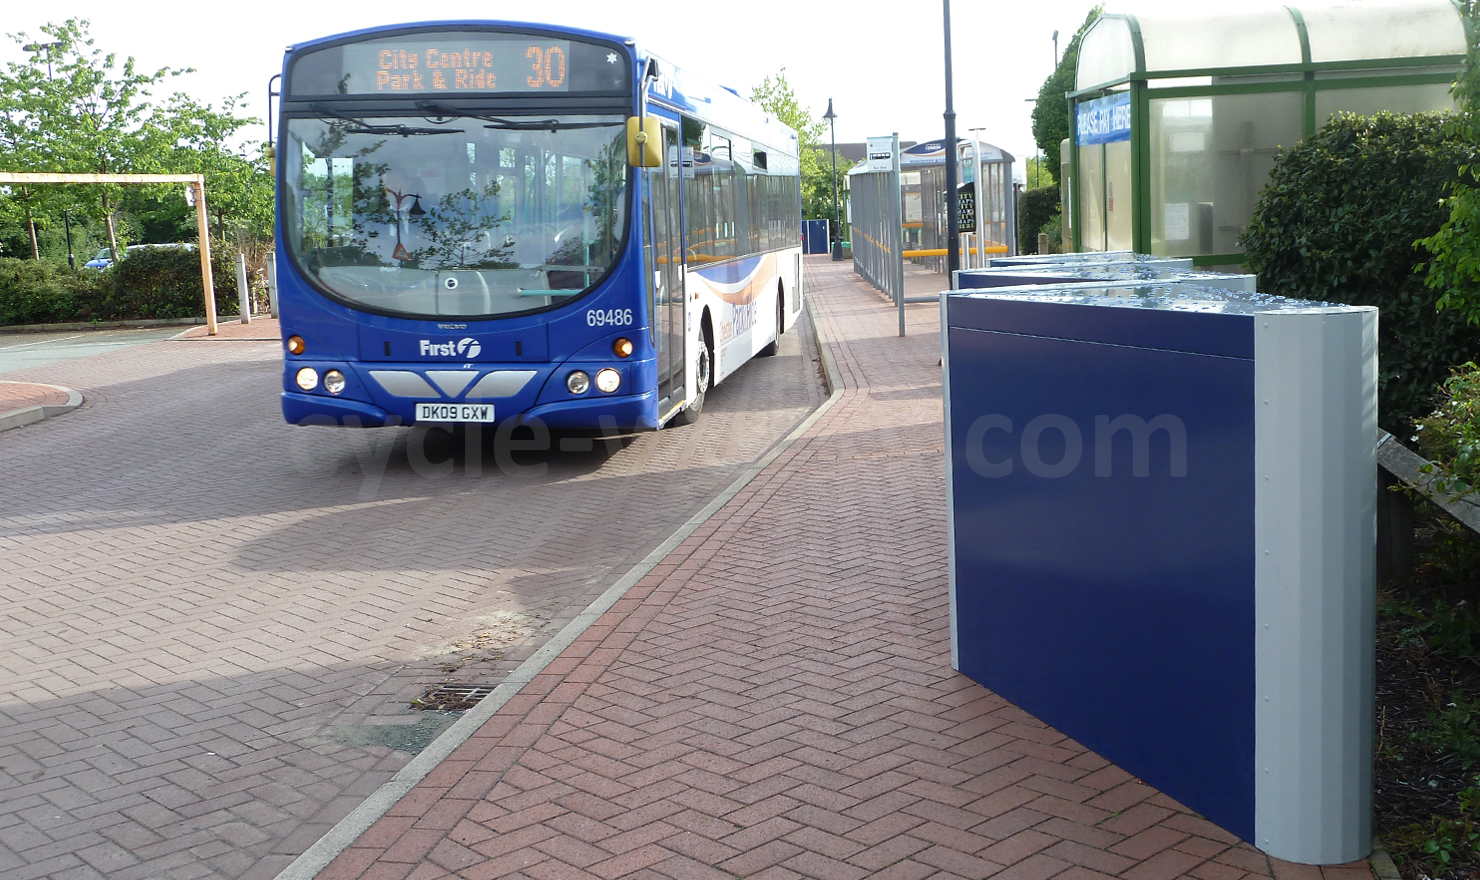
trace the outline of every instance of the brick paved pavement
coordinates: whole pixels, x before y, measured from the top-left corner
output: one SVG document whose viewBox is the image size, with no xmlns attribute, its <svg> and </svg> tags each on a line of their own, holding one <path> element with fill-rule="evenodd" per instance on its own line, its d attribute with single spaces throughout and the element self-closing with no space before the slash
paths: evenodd
<svg viewBox="0 0 1480 880">
<path fill-rule="evenodd" d="M 1090 880 L 1094 878 L 1369 878 L 1366 862 L 1320 869 L 1272 861 L 949 668 L 938 319 L 934 306 L 909 306 L 909 338 L 896 338 L 895 314 L 843 264 L 808 259 L 809 284 L 849 389 L 813 428 L 667 558 L 321 873 L 322 880 L 476 878 L 974 878 Z"/>
<path fill-rule="evenodd" d="M 0 436 L 0 867 L 3 878 L 256 878 L 273 876 L 395 772 L 454 717 L 408 710 L 409 701 L 437 682 L 495 683 L 746 468 L 821 401 L 815 364 L 792 332 L 777 357 L 757 360 L 713 391 L 700 425 L 608 443 L 573 436 L 571 452 L 516 452 L 486 437 L 469 448 L 443 434 L 402 428 L 355 431 L 285 426 L 277 406 L 282 367 L 278 342 L 158 342 L 7 373 L 7 379 L 65 385 L 83 393 L 86 402 L 72 414 Z"/>
<path fill-rule="evenodd" d="M 178 340 L 240 340 L 245 339 L 271 341 L 281 340 L 278 320 L 273 318 L 256 317 L 248 324 L 241 323 L 238 317 L 222 317 L 218 321 L 217 336 L 210 336 L 205 325 L 196 326 L 184 331 L 174 338 Z"/>
<path fill-rule="evenodd" d="M 0 381 L 0 416 L 18 410 L 35 406 L 52 405 L 65 405 L 70 397 L 65 390 L 51 385 L 5 381 Z"/>
</svg>

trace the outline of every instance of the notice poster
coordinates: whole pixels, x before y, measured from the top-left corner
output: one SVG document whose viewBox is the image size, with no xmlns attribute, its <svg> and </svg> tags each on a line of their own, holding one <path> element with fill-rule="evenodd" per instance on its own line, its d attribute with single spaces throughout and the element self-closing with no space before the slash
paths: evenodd
<svg viewBox="0 0 1480 880">
<path fill-rule="evenodd" d="M 1165 203 L 1164 208 L 1164 239 L 1169 242 L 1190 240 L 1190 203 Z"/>
</svg>

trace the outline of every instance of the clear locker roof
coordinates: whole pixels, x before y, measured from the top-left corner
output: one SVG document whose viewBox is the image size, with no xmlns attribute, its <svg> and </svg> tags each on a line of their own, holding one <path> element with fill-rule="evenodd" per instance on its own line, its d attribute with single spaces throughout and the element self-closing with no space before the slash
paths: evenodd
<svg viewBox="0 0 1480 880">
<path fill-rule="evenodd" d="M 1466 35 L 1462 18 L 1455 0 L 1331 0 L 1292 4 L 1253 1 L 1188 4 L 1184 12 L 1136 12 L 1132 5 L 1108 10 L 1082 39 L 1075 88 L 1082 90 L 1146 73 L 1303 64 L 1300 23 L 1307 33 L 1311 64 L 1453 57 L 1466 53 Z M 1145 69 L 1137 69 L 1138 41 Z"/>
</svg>

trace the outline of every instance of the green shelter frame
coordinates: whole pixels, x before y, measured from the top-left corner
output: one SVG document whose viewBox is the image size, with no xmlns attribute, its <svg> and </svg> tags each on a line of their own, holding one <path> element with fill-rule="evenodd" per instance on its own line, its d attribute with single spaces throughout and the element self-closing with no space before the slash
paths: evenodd
<svg viewBox="0 0 1480 880">
<path fill-rule="evenodd" d="M 1075 89 L 1067 95 L 1071 136 L 1065 141 L 1069 179 L 1063 195 L 1074 251 L 1126 250 L 1163 256 L 1188 257 L 1201 267 L 1235 267 L 1245 260 L 1237 242 L 1279 149 L 1315 133 L 1336 112 L 1416 112 L 1454 108 L 1449 91 L 1475 38 L 1459 0 L 1367 0 L 1316 5 L 1223 6 L 1183 16 L 1107 13 L 1081 39 Z M 1107 144 L 1080 132 L 1081 104 L 1110 97 L 1121 103 L 1128 92 L 1129 128 Z"/>
</svg>

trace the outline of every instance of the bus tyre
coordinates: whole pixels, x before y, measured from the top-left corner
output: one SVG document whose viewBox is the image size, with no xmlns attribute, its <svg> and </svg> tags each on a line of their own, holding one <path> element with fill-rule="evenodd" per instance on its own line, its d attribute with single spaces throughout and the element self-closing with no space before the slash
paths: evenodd
<svg viewBox="0 0 1480 880">
<path fill-rule="evenodd" d="M 712 373 L 712 355 L 710 343 L 707 334 L 701 340 L 698 352 L 695 371 L 696 381 L 696 391 L 686 408 L 677 415 L 676 420 L 686 425 L 691 425 L 697 422 L 701 416 L 707 390 L 710 384 Z"/>
<path fill-rule="evenodd" d="M 780 337 L 784 331 L 784 290 L 778 282 L 776 302 L 776 335 L 772 342 L 762 348 L 757 354 L 762 357 L 768 357 L 776 355 L 779 349 Z"/>
</svg>

